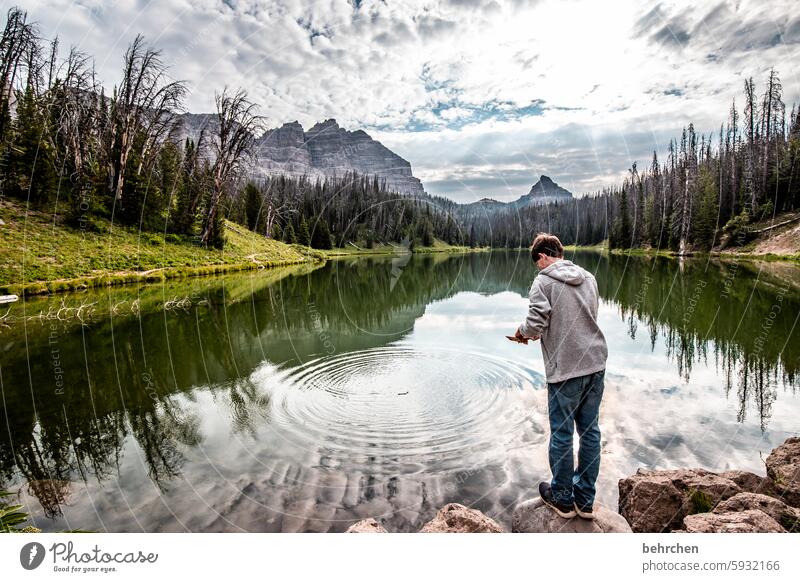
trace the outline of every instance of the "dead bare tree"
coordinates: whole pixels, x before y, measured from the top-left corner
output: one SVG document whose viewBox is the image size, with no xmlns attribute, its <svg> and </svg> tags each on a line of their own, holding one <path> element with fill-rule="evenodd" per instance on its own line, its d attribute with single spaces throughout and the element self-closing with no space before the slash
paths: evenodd
<svg viewBox="0 0 800 582">
<path fill-rule="evenodd" d="M 160 59 L 161 51 L 146 47 L 143 36 L 138 34 L 125 53 L 123 77 L 119 89 L 113 102 L 111 115 L 113 122 L 114 140 L 113 157 L 111 161 L 113 177 L 112 186 L 115 198 L 118 202 L 122 201 L 127 162 L 133 146 L 135 136 L 141 131 L 145 137 L 145 149 L 149 150 L 163 135 L 173 118 L 175 111 L 179 109 L 187 90 L 184 82 L 180 81 L 167 82 L 166 67 Z M 141 164 L 137 170 L 141 172 Z"/>
<path fill-rule="evenodd" d="M 36 29 L 35 24 L 27 22 L 27 13 L 16 7 L 12 7 L 7 14 L 7 21 L 0 40 L 0 113 L 10 108 L 15 98 L 14 93 L 14 86 L 21 70 L 25 68 L 29 60 L 33 47 L 38 46 Z M 0 139 L 4 138 L 10 118 L 0 115 Z"/>
<path fill-rule="evenodd" d="M 89 57 L 73 46 L 67 58 L 59 68 L 57 80 L 53 83 L 52 100 L 58 109 L 57 126 L 58 137 L 63 147 L 59 148 L 54 144 L 53 150 L 64 156 L 59 165 L 70 167 L 74 172 L 82 175 L 87 158 L 94 150 L 93 144 L 98 139 L 95 118 L 97 111 L 96 96 L 99 91 L 93 69 L 89 65 Z"/>
<path fill-rule="evenodd" d="M 201 238 L 202 243 L 207 245 L 211 239 L 220 204 L 223 200 L 225 189 L 229 182 L 237 179 L 252 153 L 252 147 L 257 133 L 263 130 L 263 117 L 255 113 L 257 106 L 248 100 L 246 91 L 239 89 L 235 95 L 229 95 L 227 85 L 221 94 L 215 94 L 217 113 L 217 123 L 212 138 L 215 157 L 212 168 L 213 188 L 206 213 L 204 217 Z"/>
</svg>

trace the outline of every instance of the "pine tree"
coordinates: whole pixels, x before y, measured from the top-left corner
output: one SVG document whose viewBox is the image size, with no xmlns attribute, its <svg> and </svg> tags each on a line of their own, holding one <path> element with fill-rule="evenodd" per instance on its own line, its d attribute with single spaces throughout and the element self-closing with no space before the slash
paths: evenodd
<svg viewBox="0 0 800 582">
<path fill-rule="evenodd" d="M 615 241 L 614 246 L 620 248 L 631 248 L 632 244 L 632 234 L 631 221 L 628 206 L 627 194 L 623 188 L 619 195 L 619 214 L 615 228 L 616 232 L 614 237 Z"/>
<path fill-rule="evenodd" d="M 425 218 L 422 224 L 421 237 L 422 245 L 426 247 L 432 247 L 434 243 L 433 227 L 429 218 Z"/>
<path fill-rule="evenodd" d="M 12 178 L 9 188 L 10 194 L 37 205 L 45 204 L 56 192 L 58 179 L 54 164 L 54 153 L 47 137 L 49 130 L 46 116 L 40 111 L 32 85 L 28 84 L 18 106 L 16 119 L 13 126 L 11 153 L 9 157 L 9 173 Z"/>
<path fill-rule="evenodd" d="M 715 241 L 718 214 L 719 210 L 717 187 L 712 173 L 706 168 L 702 168 L 699 175 L 698 185 L 699 185 L 700 204 L 693 223 L 693 240 L 698 247 L 704 250 L 709 250 L 713 245 Z"/>
<path fill-rule="evenodd" d="M 290 244 L 297 244 L 297 239 L 293 225 L 289 222 L 283 232 L 283 242 Z"/>
<path fill-rule="evenodd" d="M 330 231 L 326 222 L 323 217 L 320 216 L 317 220 L 314 221 L 314 227 L 310 246 L 319 249 L 330 249 L 334 246 L 332 244 Z"/>
<path fill-rule="evenodd" d="M 249 181 L 244 188 L 243 194 L 245 201 L 245 212 L 248 229 L 255 232 L 257 228 L 260 216 L 262 210 L 263 200 L 261 193 L 256 185 Z"/>
<path fill-rule="evenodd" d="M 305 246 L 310 246 L 311 240 L 308 225 L 306 221 L 305 216 L 301 216 L 301 217 L 297 239 L 298 243 Z"/>
</svg>

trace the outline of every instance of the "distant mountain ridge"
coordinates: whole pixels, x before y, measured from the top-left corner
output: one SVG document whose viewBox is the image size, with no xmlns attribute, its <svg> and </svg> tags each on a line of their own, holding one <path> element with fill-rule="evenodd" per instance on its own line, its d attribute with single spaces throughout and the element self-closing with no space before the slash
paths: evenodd
<svg viewBox="0 0 800 582">
<path fill-rule="evenodd" d="M 489 211 L 511 208 L 516 208 L 518 209 L 536 205 L 542 205 L 550 203 L 574 199 L 573 194 L 553 181 L 552 179 L 545 175 L 541 175 L 539 179 L 531 188 L 529 192 L 516 200 L 508 203 L 495 200 L 491 198 L 483 198 L 476 202 L 464 205 L 468 207 L 478 207 Z"/>
<path fill-rule="evenodd" d="M 249 173 L 254 177 L 276 176 L 322 178 L 342 177 L 349 172 L 378 177 L 388 190 L 407 195 L 428 196 L 421 181 L 413 175 L 410 163 L 361 130 L 349 131 L 339 126 L 334 118 L 314 124 L 307 132 L 297 120 L 266 131 L 255 139 L 255 159 Z M 460 205 L 467 209 L 479 207 L 485 211 L 496 211 L 509 208 L 522 208 L 573 199 L 573 194 L 545 175 L 541 175 L 530 191 L 516 200 L 508 203 L 486 198 L 473 203 Z M 205 125 L 210 132 L 216 122 L 216 114 L 199 114 L 185 113 L 179 116 L 183 125 L 177 136 L 181 140 L 188 136 L 197 141 L 201 130 Z"/>
<path fill-rule="evenodd" d="M 310 178 L 343 177 L 345 173 L 354 171 L 362 175 L 377 176 L 379 180 L 385 182 L 386 189 L 402 194 L 421 196 L 426 194 L 420 180 L 413 175 L 410 163 L 361 130 L 349 131 L 339 126 L 335 119 L 329 118 L 305 131 L 298 121 L 286 122 L 280 127 L 268 130 L 262 136 L 255 138 L 255 161 L 249 172 L 255 177 L 282 175 L 289 177 L 299 177 L 304 175 Z M 181 138 L 192 137 L 196 141 L 204 124 L 214 124 L 215 114 L 182 114 Z"/>
</svg>

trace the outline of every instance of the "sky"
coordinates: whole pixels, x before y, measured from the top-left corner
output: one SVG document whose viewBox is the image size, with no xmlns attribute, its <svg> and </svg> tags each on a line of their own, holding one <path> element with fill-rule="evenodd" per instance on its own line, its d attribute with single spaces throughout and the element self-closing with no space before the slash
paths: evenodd
<svg viewBox="0 0 800 582">
<path fill-rule="evenodd" d="M 296 119 L 306 128 L 331 117 L 347 130 L 362 129 L 410 162 L 428 193 L 468 203 L 486 197 L 509 202 L 528 192 L 540 175 L 546 175 L 579 196 L 620 182 L 634 162 L 647 167 L 655 150 L 663 157 L 670 140 L 692 121 L 699 132 L 717 134 L 735 96 L 741 113 L 743 80 L 752 76 L 760 94 L 771 66 L 780 74 L 787 111 L 800 99 L 800 11 L 793 0 L 663 2 L 540 0 L 268 0 L 171 0 L 167 2 L 136 0 L 26 0 L 22 5 L 48 40 L 58 34 L 63 56 L 72 44 L 94 57 L 99 79 L 108 90 L 119 81 L 123 53 L 138 32 L 161 53 L 172 77 L 188 82 L 187 110 L 196 113 L 214 111 L 214 93 L 226 86 L 246 89 L 271 128 Z"/>
</svg>

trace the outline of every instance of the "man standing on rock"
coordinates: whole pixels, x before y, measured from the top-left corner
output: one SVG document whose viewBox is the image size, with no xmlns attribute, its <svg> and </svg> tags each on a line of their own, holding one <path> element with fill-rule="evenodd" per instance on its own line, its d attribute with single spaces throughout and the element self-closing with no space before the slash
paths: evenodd
<svg viewBox="0 0 800 582">
<path fill-rule="evenodd" d="M 604 388 L 604 375 L 608 351 L 604 336 L 596 321 L 599 303 L 597 283 L 592 274 L 563 257 L 563 247 L 559 239 L 552 234 L 538 233 L 531 246 L 531 258 L 540 271 L 533 281 L 529 294 L 530 304 L 526 320 L 515 332 L 516 341 L 527 344 L 529 339 L 540 339 L 548 388 L 548 406 L 550 430 L 549 461 L 553 481 L 539 483 L 539 492 L 543 502 L 564 518 L 574 517 L 576 513 L 585 519 L 594 519 L 592 510 L 595 496 L 595 483 L 599 472 L 601 435 L 598 423 L 599 410 Z M 574 469 L 573 450 L 573 431 L 576 426 L 580 440 L 578 467 Z"/>
</svg>

